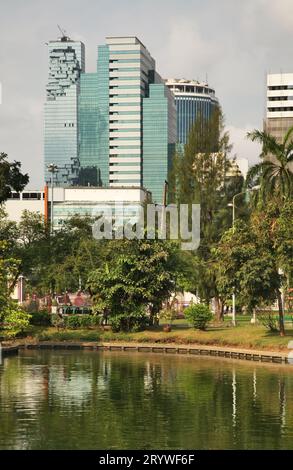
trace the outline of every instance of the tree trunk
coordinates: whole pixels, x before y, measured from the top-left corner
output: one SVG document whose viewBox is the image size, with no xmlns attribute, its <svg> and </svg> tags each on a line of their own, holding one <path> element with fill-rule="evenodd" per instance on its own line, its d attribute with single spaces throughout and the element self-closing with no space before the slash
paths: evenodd
<svg viewBox="0 0 293 470">
<path fill-rule="evenodd" d="M 222 322 L 224 319 L 223 303 L 222 301 L 219 297 L 215 297 L 214 299 L 215 305 L 215 310 L 216 318 L 218 322 Z"/>
<path fill-rule="evenodd" d="M 277 296 L 279 315 L 279 322 L 280 336 L 285 336 L 284 317 L 284 313 L 283 306 L 282 297 L 281 293 L 279 289 L 277 289 Z"/>
</svg>

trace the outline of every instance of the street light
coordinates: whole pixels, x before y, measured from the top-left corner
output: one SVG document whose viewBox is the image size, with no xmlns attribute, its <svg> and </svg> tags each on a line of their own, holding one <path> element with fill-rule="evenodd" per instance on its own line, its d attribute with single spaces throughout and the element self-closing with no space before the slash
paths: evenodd
<svg viewBox="0 0 293 470">
<path fill-rule="evenodd" d="M 256 191 L 261 187 L 259 186 L 254 186 L 253 188 L 240 192 L 233 196 L 232 203 L 229 203 L 228 206 L 233 208 L 232 217 L 232 225 L 233 233 L 235 233 L 235 218 L 236 220 L 235 211 L 235 207 L 236 209 L 235 203 L 235 199 L 238 197 L 247 193 Z M 236 327 L 236 302 L 235 291 L 235 287 L 233 288 L 232 301 L 232 325 Z"/>
<path fill-rule="evenodd" d="M 54 173 L 57 173 L 59 169 L 58 165 L 52 163 L 47 166 L 48 173 L 49 171 L 51 174 L 51 213 L 50 217 L 51 221 L 51 234 L 53 234 L 53 201 L 54 203 L 53 194 L 53 187 Z"/>
</svg>

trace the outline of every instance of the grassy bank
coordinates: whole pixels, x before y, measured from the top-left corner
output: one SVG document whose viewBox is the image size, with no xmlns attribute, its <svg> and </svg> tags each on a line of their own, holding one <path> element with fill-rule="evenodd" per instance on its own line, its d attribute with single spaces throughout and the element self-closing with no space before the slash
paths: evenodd
<svg viewBox="0 0 293 470">
<path fill-rule="evenodd" d="M 287 350 L 288 342 L 293 339 L 293 329 L 288 328 L 286 337 L 281 337 L 277 334 L 273 334 L 267 331 L 263 326 L 244 323 L 240 323 L 234 328 L 228 326 L 224 324 L 217 327 L 212 327 L 205 331 L 198 331 L 179 323 L 173 326 L 172 331 L 168 333 L 164 332 L 162 326 L 155 329 L 150 329 L 142 332 L 130 333 L 114 333 L 110 331 L 104 331 L 100 329 L 84 329 L 72 330 L 66 329 L 58 330 L 53 327 L 31 327 L 24 341 L 28 342 L 41 341 L 81 341 L 86 342 L 97 341 L 102 342 L 110 341 L 163 343 L 194 344 L 225 346 L 231 346 L 248 349 L 261 349 L 275 351 Z"/>
</svg>

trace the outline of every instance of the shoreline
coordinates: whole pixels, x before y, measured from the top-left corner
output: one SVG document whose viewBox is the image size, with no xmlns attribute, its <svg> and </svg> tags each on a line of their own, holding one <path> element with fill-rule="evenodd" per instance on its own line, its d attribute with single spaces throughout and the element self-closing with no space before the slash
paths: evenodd
<svg viewBox="0 0 293 470">
<path fill-rule="evenodd" d="M 18 353 L 18 349 L 37 350 L 77 350 L 110 351 L 133 352 L 170 354 L 181 355 L 218 357 L 229 359 L 236 359 L 244 361 L 281 364 L 292 364 L 292 359 L 289 363 L 289 352 L 281 352 L 265 350 L 248 349 L 226 346 L 194 344 L 193 345 L 187 344 L 170 343 L 166 344 L 162 343 L 139 343 L 123 341 L 113 341 L 109 342 L 105 341 L 98 342 L 76 341 L 41 341 L 33 343 L 20 343 L 16 345 L 6 346 L 2 346 L 2 351 L 3 355 L 14 353 Z"/>
</svg>

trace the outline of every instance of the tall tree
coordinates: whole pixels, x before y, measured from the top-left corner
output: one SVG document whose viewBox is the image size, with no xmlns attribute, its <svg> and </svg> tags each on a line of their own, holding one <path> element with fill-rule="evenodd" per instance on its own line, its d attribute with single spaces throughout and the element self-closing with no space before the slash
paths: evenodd
<svg viewBox="0 0 293 470">
<path fill-rule="evenodd" d="M 243 184 L 243 177 L 228 176 L 231 163 L 229 156 L 231 149 L 228 133 L 224 130 L 223 116 L 218 108 L 209 119 L 204 119 L 200 116 L 191 129 L 188 140 L 183 151 L 177 153 L 171 180 L 171 195 L 174 202 L 187 204 L 198 203 L 201 207 L 201 240 L 200 245 L 194 256 L 194 274 L 191 278 L 193 282 L 187 282 L 186 287 L 192 292 L 197 294 L 208 303 L 214 298 L 217 318 L 222 320 L 223 312 L 222 302 L 217 289 L 213 257 L 211 255 L 211 249 L 220 238 L 222 234 L 232 223 L 232 213 L 228 206 L 232 199 L 233 195 L 241 191 Z"/>
</svg>

